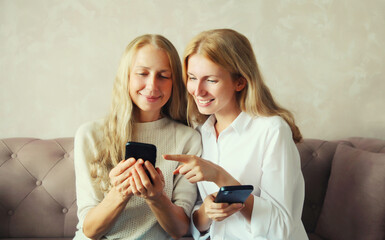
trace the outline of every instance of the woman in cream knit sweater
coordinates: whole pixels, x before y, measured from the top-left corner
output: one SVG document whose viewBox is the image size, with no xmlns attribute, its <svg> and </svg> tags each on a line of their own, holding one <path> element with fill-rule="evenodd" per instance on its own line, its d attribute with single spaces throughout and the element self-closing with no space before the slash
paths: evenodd
<svg viewBox="0 0 385 240">
<path fill-rule="evenodd" d="M 194 130 L 186 126 L 186 91 L 182 81 L 180 59 L 173 45 L 161 35 L 143 35 L 133 40 L 127 47 L 121 59 L 113 90 L 113 99 L 110 113 L 105 119 L 86 123 L 78 129 L 75 139 L 75 168 L 79 225 L 75 239 L 162 239 L 179 238 L 188 232 L 189 218 L 196 199 L 196 186 L 179 175 L 174 177 L 173 172 L 178 166 L 178 162 L 166 161 L 161 158 L 162 154 L 182 154 L 201 155 L 201 136 Z M 158 153 L 155 166 L 141 159 L 124 159 L 126 141 L 150 143 L 156 145 Z M 145 168 L 151 175 L 146 175 Z"/>
</svg>

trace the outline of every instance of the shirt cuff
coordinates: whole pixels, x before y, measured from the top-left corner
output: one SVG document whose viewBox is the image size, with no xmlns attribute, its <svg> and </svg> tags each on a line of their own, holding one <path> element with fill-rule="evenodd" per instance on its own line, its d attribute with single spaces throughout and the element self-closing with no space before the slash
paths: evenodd
<svg viewBox="0 0 385 240">
<path fill-rule="evenodd" d="M 210 235 L 209 231 L 208 231 L 202 235 L 202 234 L 196 227 L 193 221 L 193 216 L 194 212 L 198 210 L 200 208 L 201 204 L 199 205 L 194 206 L 193 210 L 191 214 L 190 221 L 190 227 L 191 235 L 193 236 L 194 240 L 203 240 L 207 239 Z"/>
<path fill-rule="evenodd" d="M 250 225 L 250 230 L 253 237 L 261 236 L 267 236 L 269 231 L 271 219 L 272 209 L 272 204 L 267 201 L 256 196 L 254 196 L 254 203 L 251 218 Z"/>
</svg>

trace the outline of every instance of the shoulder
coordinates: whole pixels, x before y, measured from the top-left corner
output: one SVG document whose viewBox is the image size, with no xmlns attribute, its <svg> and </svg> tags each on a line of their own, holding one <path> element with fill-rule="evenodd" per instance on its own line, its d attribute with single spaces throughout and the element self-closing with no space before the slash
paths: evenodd
<svg viewBox="0 0 385 240">
<path fill-rule="evenodd" d="M 255 117 L 252 122 L 258 125 L 263 125 L 265 128 L 270 130 L 275 129 L 287 128 L 290 129 L 288 124 L 287 123 L 282 117 L 278 116 L 271 116 L 267 117 Z"/>
<path fill-rule="evenodd" d="M 177 137 L 197 138 L 200 138 L 200 136 L 199 132 L 191 127 L 185 125 L 181 123 L 171 120 L 172 124 L 175 129 Z"/>
<path fill-rule="evenodd" d="M 182 154 L 200 155 L 202 146 L 201 141 L 201 136 L 199 132 L 191 127 L 185 125 L 178 122 L 173 121 L 173 125 L 175 130 L 176 144 L 182 147 Z"/>
<path fill-rule="evenodd" d="M 90 121 L 83 124 L 78 128 L 76 133 L 75 136 L 75 145 L 79 144 L 83 144 L 82 145 L 86 143 L 90 144 L 94 144 L 102 139 L 103 133 L 103 128 L 104 122 L 103 118 L 98 120 Z"/>
<path fill-rule="evenodd" d="M 292 138 L 292 133 L 289 125 L 288 124 L 282 117 L 278 116 L 272 116 L 264 117 L 260 116 L 258 117 L 254 117 L 252 121 L 252 128 L 266 136 L 267 138 L 277 136 L 285 136 L 289 138 Z"/>
</svg>

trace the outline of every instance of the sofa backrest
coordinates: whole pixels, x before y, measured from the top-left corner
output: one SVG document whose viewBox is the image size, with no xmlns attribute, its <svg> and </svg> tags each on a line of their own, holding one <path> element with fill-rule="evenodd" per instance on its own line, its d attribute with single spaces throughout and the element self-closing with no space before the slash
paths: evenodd
<svg viewBox="0 0 385 240">
<path fill-rule="evenodd" d="M 308 139 L 297 145 L 301 159 L 301 165 L 305 183 L 305 197 L 302 218 L 305 228 L 307 232 L 314 232 L 322 208 L 325 195 L 327 190 L 328 182 L 331 170 L 331 163 L 338 143 L 314 139 Z"/>
<path fill-rule="evenodd" d="M 48 140 L 29 138 L 11 138 L 9 139 L 0 139 L 0 238 L 30 237 L 47 238 L 72 238 L 76 230 L 77 218 L 77 212 L 74 169 L 73 160 L 73 138 L 63 138 Z M 318 219 L 319 220 L 328 186 L 334 154 L 340 142 L 358 149 L 379 153 L 385 153 L 385 141 L 381 140 L 360 138 L 350 138 L 342 141 L 326 141 L 314 139 L 306 139 L 301 143 L 297 145 L 301 158 L 301 164 L 305 182 L 305 198 L 302 218 L 306 231 L 310 234 L 316 231 Z"/>
<path fill-rule="evenodd" d="M 31 138 L 13 138 L 0 140 L 0 238 L 29 237 L 48 237 L 52 238 L 73 237 L 76 230 L 77 218 L 77 211 L 75 185 L 75 178 L 73 160 L 73 138 L 66 138 L 47 140 L 43 140 Z"/>
</svg>

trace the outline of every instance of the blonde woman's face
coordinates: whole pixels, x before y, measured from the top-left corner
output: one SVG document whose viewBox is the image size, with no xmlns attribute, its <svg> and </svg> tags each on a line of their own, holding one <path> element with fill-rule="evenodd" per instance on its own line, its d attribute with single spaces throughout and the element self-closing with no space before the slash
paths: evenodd
<svg viewBox="0 0 385 240">
<path fill-rule="evenodd" d="M 240 90 L 237 81 L 233 81 L 231 75 L 227 70 L 200 54 L 195 54 L 189 57 L 187 73 L 188 73 L 187 88 L 188 92 L 194 97 L 197 106 L 200 113 L 207 115 L 214 114 L 218 116 L 221 115 L 225 116 L 228 114 L 232 115 L 239 110 L 236 99 L 236 92 Z"/>
<path fill-rule="evenodd" d="M 172 89 L 172 73 L 169 62 L 168 56 L 164 50 L 158 49 L 153 46 L 148 44 L 138 50 L 135 56 L 131 67 L 129 83 L 129 93 L 132 100 L 136 107 L 134 113 L 139 121 L 144 122 L 159 120 L 161 108 L 167 103 L 171 95 Z"/>
</svg>

